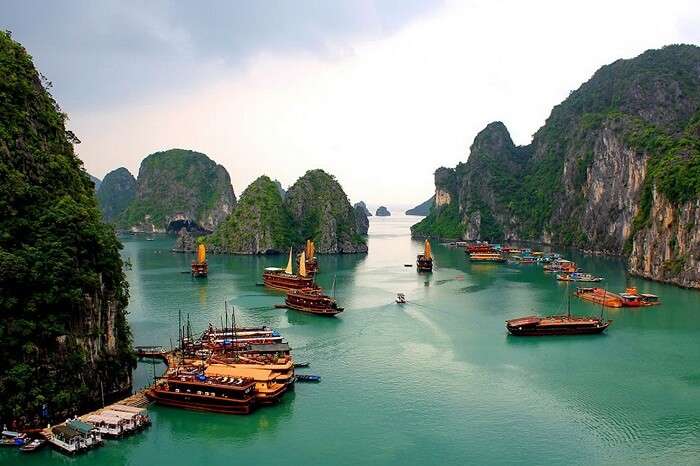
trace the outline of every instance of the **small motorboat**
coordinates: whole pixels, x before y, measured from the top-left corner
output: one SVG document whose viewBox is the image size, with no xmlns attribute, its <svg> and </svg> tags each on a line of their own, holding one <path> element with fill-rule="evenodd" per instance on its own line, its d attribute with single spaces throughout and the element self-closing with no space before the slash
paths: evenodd
<svg viewBox="0 0 700 466">
<path fill-rule="evenodd" d="M 314 383 L 319 382 L 321 381 L 321 377 L 317 375 L 313 375 L 297 374 L 296 378 L 298 382 L 305 382 Z"/>
<path fill-rule="evenodd" d="M 310 366 L 310 363 L 308 362 L 296 362 L 298 363 L 294 363 L 294 367 L 297 368 L 306 368 Z"/>
<path fill-rule="evenodd" d="M 37 451 L 43 447 L 47 444 L 45 439 L 35 439 L 20 447 L 19 450 L 25 453 L 29 453 Z"/>
<path fill-rule="evenodd" d="M 406 303 L 406 299 L 404 294 L 402 293 L 398 293 L 396 299 L 396 303 L 399 304 L 404 304 Z"/>
</svg>

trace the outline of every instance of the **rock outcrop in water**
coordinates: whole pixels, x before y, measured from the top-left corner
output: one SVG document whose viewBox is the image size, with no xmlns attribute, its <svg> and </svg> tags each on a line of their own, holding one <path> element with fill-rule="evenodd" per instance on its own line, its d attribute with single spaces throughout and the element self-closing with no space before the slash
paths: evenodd
<svg viewBox="0 0 700 466">
<path fill-rule="evenodd" d="M 380 217 L 389 216 L 391 215 L 391 212 L 384 206 L 380 206 L 376 211 L 376 216 Z"/>
<path fill-rule="evenodd" d="M 364 201 L 360 201 L 353 205 L 353 207 L 357 210 L 358 210 L 363 213 L 366 217 L 370 217 L 373 215 L 372 214 L 368 209 Z"/>
<path fill-rule="evenodd" d="M 286 204 L 302 238 L 310 238 L 314 240 L 316 252 L 321 254 L 336 253 L 362 253 L 367 252 L 367 246 L 362 234 L 358 229 L 354 210 L 341 186 L 333 176 L 319 169 L 308 171 L 291 186 L 287 192 Z"/>
<path fill-rule="evenodd" d="M 700 222 L 697 217 L 700 197 L 700 47 L 677 45 L 649 51 L 632 60 L 619 60 L 598 70 L 593 77 L 553 110 L 546 123 L 527 146 L 515 147 L 503 123 L 492 123 L 476 137 L 467 161 L 453 169 L 441 168 L 435 172 L 435 207 L 428 217 L 412 228 L 413 235 L 500 241 L 509 240 L 528 240 L 574 246 L 593 252 L 628 256 L 630 272 L 650 278 L 692 287 L 700 287 Z"/>
<path fill-rule="evenodd" d="M 301 244 L 303 241 L 298 234 L 297 229 L 280 193 L 278 183 L 273 182 L 268 176 L 261 176 L 245 189 L 232 213 L 207 240 L 214 252 L 223 252 L 237 254 L 273 254 L 285 252 L 291 246 Z"/>
<path fill-rule="evenodd" d="M 115 222 L 120 217 L 135 198 L 137 186 L 136 180 L 126 168 L 122 167 L 108 173 L 104 178 L 98 189 L 96 194 L 99 206 L 106 222 Z"/>
<path fill-rule="evenodd" d="M 198 233 L 209 233 L 230 214 L 237 202 L 228 173 L 224 167 L 215 163 L 204 154 L 193 151 L 180 149 L 172 149 L 167 151 L 151 154 L 142 161 L 139 171 L 135 198 L 117 222 L 120 227 L 134 231 L 157 232 L 177 232 L 184 227 L 191 231 Z"/>
<path fill-rule="evenodd" d="M 285 253 L 290 247 L 301 248 L 309 237 L 314 240 L 316 252 L 320 254 L 367 252 L 367 246 L 356 222 L 355 213 L 341 187 L 334 177 L 320 170 L 313 170 L 308 172 L 289 188 L 284 199 L 280 194 L 277 184 L 265 176 L 260 177 L 245 190 L 232 214 L 214 233 L 208 240 L 213 251 L 240 254 L 264 254 Z"/>
<path fill-rule="evenodd" d="M 369 223 L 368 212 L 366 207 L 363 202 L 355 204 L 353 208 L 358 232 L 363 235 L 368 235 Z"/>
<path fill-rule="evenodd" d="M 0 335 L 0 418 L 7 423 L 16 418 L 23 425 L 45 426 L 49 422 L 61 421 L 85 407 L 131 390 L 131 370 L 135 365 L 126 313 L 128 286 L 122 268 L 118 242 L 112 227 L 102 223 L 94 193 L 94 186 L 73 151 L 74 135 L 65 129 L 65 116 L 46 90 L 26 51 L 5 32 L 0 32 L 0 174 L 0 212 Z M 50 418 L 43 418 L 42 407 L 45 403 Z"/>
<path fill-rule="evenodd" d="M 189 232 L 187 228 L 183 227 L 178 233 L 174 246 L 172 250 L 175 252 L 185 253 L 190 252 L 195 252 L 197 247 L 197 241 L 195 237 Z"/>
<path fill-rule="evenodd" d="M 405 212 L 406 215 L 419 216 L 425 216 L 429 215 L 431 209 L 435 201 L 435 196 L 431 196 L 429 199 L 418 205 L 410 209 Z"/>
</svg>

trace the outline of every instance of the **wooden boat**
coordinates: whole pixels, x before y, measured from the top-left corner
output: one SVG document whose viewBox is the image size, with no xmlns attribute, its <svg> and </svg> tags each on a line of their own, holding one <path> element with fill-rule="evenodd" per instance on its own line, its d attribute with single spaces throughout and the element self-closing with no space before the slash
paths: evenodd
<svg viewBox="0 0 700 466">
<path fill-rule="evenodd" d="M 146 397 L 157 404 L 191 410 L 231 414 L 249 414 L 255 408 L 255 388 L 256 382 L 250 377 L 238 377 L 209 374 L 205 375 L 195 370 L 188 370 L 181 368 L 176 368 L 163 377 L 157 379 L 154 385 L 145 392 Z"/>
<path fill-rule="evenodd" d="M 192 262 L 191 269 L 191 273 L 193 277 L 208 277 L 208 265 L 206 261 L 206 249 L 204 244 L 199 244 L 197 252 L 197 259 Z"/>
<path fill-rule="evenodd" d="M 567 286 L 567 315 L 554 315 L 545 317 L 535 316 L 528 316 L 506 321 L 506 327 L 509 333 L 516 336 L 570 335 L 599 334 L 606 330 L 612 321 L 603 319 L 602 308 L 600 317 L 590 316 L 580 317 L 571 315 L 570 301 L 571 297 Z"/>
<path fill-rule="evenodd" d="M 545 317 L 529 316 L 506 321 L 507 330 L 513 335 L 520 336 L 566 335 L 591 334 L 601 333 L 610 325 L 611 321 L 605 320 L 595 317 L 579 317 L 568 315 L 557 315 Z"/>
<path fill-rule="evenodd" d="M 51 428 L 51 434 L 48 441 L 55 450 L 67 455 L 74 455 L 87 450 L 87 447 L 83 441 L 81 433 L 70 427 L 63 424 Z"/>
<path fill-rule="evenodd" d="M 417 260 L 416 264 L 418 272 L 424 271 L 428 272 L 432 271 L 433 265 L 433 261 L 431 253 L 431 248 L 430 243 L 427 238 L 425 241 L 424 253 L 417 255 Z"/>
<path fill-rule="evenodd" d="M 292 384 L 285 380 L 278 380 L 278 375 L 270 370 L 261 368 L 257 369 L 234 367 L 224 364 L 208 364 L 204 372 L 204 376 L 208 378 L 218 378 L 222 377 L 230 379 L 239 380 L 243 379 L 250 380 L 254 383 L 254 389 L 253 393 L 257 404 L 269 404 L 276 403 Z"/>
<path fill-rule="evenodd" d="M 283 291 L 296 290 L 304 288 L 313 288 L 313 278 L 306 273 L 306 268 L 305 253 L 302 253 L 299 258 L 299 270 L 298 274 L 293 274 L 292 257 L 292 250 L 290 247 L 289 259 L 286 269 L 271 267 L 266 268 L 263 273 L 263 281 L 265 286 L 277 290 Z"/>
<path fill-rule="evenodd" d="M 292 290 L 288 291 L 285 301 L 285 305 L 289 308 L 318 315 L 333 316 L 343 311 L 343 308 L 338 306 L 334 297 L 326 295 L 318 288 L 306 288 L 298 290 Z M 333 288 L 335 288 L 335 280 Z"/>
<path fill-rule="evenodd" d="M 305 264 L 306 272 L 308 276 L 314 276 L 318 271 L 318 263 L 317 259 L 315 255 L 315 246 L 312 239 L 307 239 L 305 248 L 304 252 L 305 256 Z M 301 253 L 297 256 L 300 260 Z"/>
<path fill-rule="evenodd" d="M 494 247 L 487 242 L 475 242 L 477 243 L 467 244 L 465 251 L 467 254 L 478 253 L 488 253 L 495 252 Z"/>
<path fill-rule="evenodd" d="M 321 381 L 321 377 L 317 375 L 303 374 L 296 375 L 299 382 L 306 382 L 317 383 Z"/>
<path fill-rule="evenodd" d="M 495 252 L 474 252 L 469 255 L 470 262 L 476 262 L 499 263 L 503 263 L 507 260 L 504 256 L 499 253 Z"/>
<path fill-rule="evenodd" d="M 613 308 L 619 308 L 624 305 L 620 296 L 614 293 L 608 291 L 602 288 L 577 288 L 575 293 L 579 298 L 605 306 Z"/>
<path fill-rule="evenodd" d="M 596 277 L 592 275 L 587 273 L 573 272 L 572 273 L 564 272 L 555 276 L 558 281 L 565 281 L 588 282 L 599 282 L 604 279 L 601 277 Z"/>
</svg>

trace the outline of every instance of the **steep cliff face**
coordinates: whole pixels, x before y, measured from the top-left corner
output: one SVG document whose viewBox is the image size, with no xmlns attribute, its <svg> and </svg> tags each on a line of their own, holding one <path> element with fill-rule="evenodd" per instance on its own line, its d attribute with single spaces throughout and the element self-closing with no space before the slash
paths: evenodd
<svg viewBox="0 0 700 466">
<path fill-rule="evenodd" d="M 652 213 L 661 207 L 654 204 L 664 198 L 651 195 L 657 189 L 669 203 L 690 219 L 694 214 L 689 206 L 700 197 L 700 158 L 698 124 L 700 105 L 700 48 L 692 46 L 671 46 L 660 50 L 649 51 L 632 60 L 620 60 L 597 71 L 593 77 L 553 110 L 545 125 L 536 133 L 530 146 L 514 147 L 503 124 L 493 122 L 476 137 L 468 160 L 453 169 L 440 168 L 436 172 L 436 206 L 428 217 L 412 228 L 414 236 L 433 236 L 500 241 L 507 240 L 529 240 L 575 246 L 588 250 L 610 254 L 630 254 L 630 270 L 652 278 L 684 284 L 692 283 L 700 277 L 700 270 L 681 272 L 679 267 L 663 267 L 640 256 L 645 243 L 652 257 L 664 257 L 663 261 L 673 260 L 664 252 L 677 248 L 674 258 L 684 257 L 690 268 L 696 223 L 686 223 L 688 241 L 682 242 L 669 235 L 665 247 L 650 234 L 667 228 Z"/>
<path fill-rule="evenodd" d="M 213 251 L 237 254 L 272 254 L 287 251 L 289 247 L 301 244 L 303 240 L 299 237 L 291 216 L 285 205 L 276 183 L 266 176 L 261 176 L 245 189 L 232 213 L 207 240 Z"/>
<path fill-rule="evenodd" d="M 204 154 L 192 151 L 179 149 L 172 149 L 167 151 L 151 154 L 142 161 L 137 180 L 136 196 L 119 220 L 119 225 L 136 231 L 178 232 L 183 226 L 194 231 L 203 232 L 210 232 L 230 214 L 235 204 L 236 200 L 228 172 L 223 166 L 218 165 Z"/>
<path fill-rule="evenodd" d="M 321 254 L 336 253 L 358 253 L 367 252 L 367 246 L 362 235 L 358 230 L 356 221 L 355 212 L 342 188 L 335 178 L 322 170 L 310 170 L 295 182 L 288 190 L 285 202 L 302 238 L 313 238 L 316 248 L 316 252 Z"/>
<path fill-rule="evenodd" d="M 356 221 L 357 231 L 362 235 L 367 235 L 369 227 L 369 219 L 367 214 L 368 212 L 366 206 L 362 203 L 356 203 L 353 208 Z"/>
<path fill-rule="evenodd" d="M 368 209 L 364 201 L 360 201 L 353 205 L 354 209 L 359 209 L 360 211 L 364 213 L 365 217 L 369 217 L 373 215 L 372 214 Z"/>
<path fill-rule="evenodd" d="M 137 185 L 136 180 L 126 168 L 122 167 L 108 173 L 104 178 L 98 189 L 96 194 L 99 206 L 106 222 L 115 222 L 123 213 L 135 198 Z"/>
<path fill-rule="evenodd" d="M 73 151 L 72 142 L 77 138 L 64 127 L 65 116 L 43 86 L 28 54 L 4 32 L 0 32 L 0 191 L 0 300 L 0 391 L 4 400 L 0 404 L 0 417 L 5 421 L 16 419 L 24 425 L 43 425 L 76 413 L 80 407 L 98 403 L 102 398 L 128 391 L 131 386 L 131 371 L 135 364 L 126 313 L 128 290 L 119 253 L 120 246 L 112 228 L 102 223 L 94 194 L 94 186 Z M 45 403 L 50 417 L 44 419 L 41 408 Z"/>
</svg>

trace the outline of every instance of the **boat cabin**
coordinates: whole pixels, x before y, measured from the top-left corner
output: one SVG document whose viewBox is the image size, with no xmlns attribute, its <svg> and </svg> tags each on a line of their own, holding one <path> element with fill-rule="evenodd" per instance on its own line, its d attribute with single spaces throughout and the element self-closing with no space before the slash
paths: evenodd
<svg viewBox="0 0 700 466">
<path fill-rule="evenodd" d="M 66 425 L 59 425 L 51 428 L 51 436 L 49 439 L 50 444 L 59 451 L 65 454 L 72 455 L 80 452 L 86 449 L 86 447 L 83 443 L 81 433 Z"/>
<path fill-rule="evenodd" d="M 77 419 L 67 421 L 66 425 L 79 433 L 86 448 L 93 448 L 101 445 L 102 441 L 101 435 L 98 429 L 96 429 L 94 425 Z"/>
</svg>

